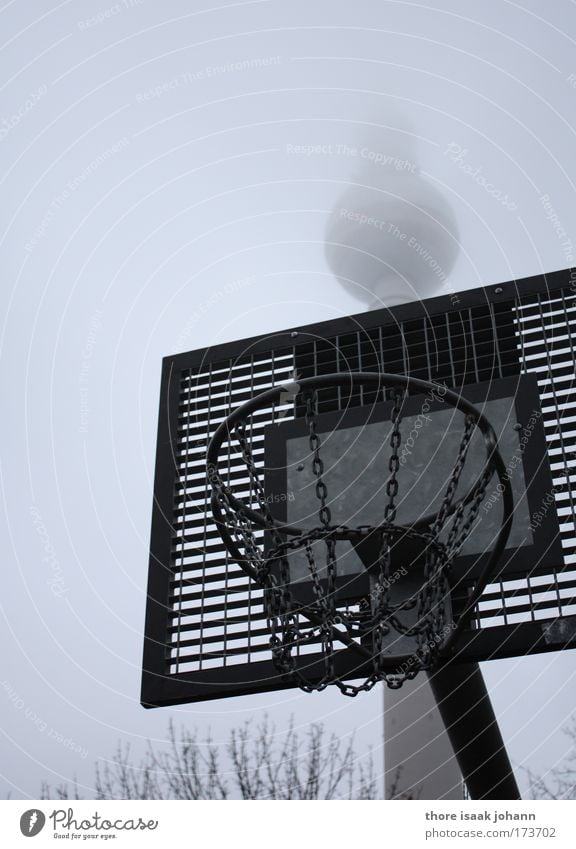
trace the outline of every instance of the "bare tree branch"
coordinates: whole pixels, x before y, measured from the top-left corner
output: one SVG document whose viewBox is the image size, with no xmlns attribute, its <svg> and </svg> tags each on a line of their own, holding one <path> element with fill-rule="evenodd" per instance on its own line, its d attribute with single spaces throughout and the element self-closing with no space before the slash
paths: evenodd
<svg viewBox="0 0 576 849">
<path fill-rule="evenodd" d="M 539 799 L 566 800 L 576 799 L 576 715 L 573 715 L 570 725 L 563 729 L 570 742 L 567 755 L 561 766 L 550 770 L 546 775 L 538 775 L 528 769 L 525 770 L 528 776 L 531 794 L 532 798 Z"/>
<path fill-rule="evenodd" d="M 296 732 L 292 718 L 286 729 L 279 731 L 265 718 L 258 726 L 249 722 L 232 731 L 225 747 L 216 745 L 209 735 L 201 742 L 196 732 L 182 727 L 178 733 L 172 721 L 168 729 L 168 745 L 163 748 L 149 744 L 144 756 L 137 762 L 133 762 L 129 745 L 119 744 L 111 761 L 95 763 L 95 798 L 100 799 L 269 799 L 377 799 L 377 787 L 371 752 L 365 764 L 358 764 L 351 738 L 345 746 L 333 733 L 327 740 L 322 724 L 312 724 L 304 737 Z M 70 790 L 65 783 L 53 789 L 43 782 L 41 798 L 80 799 L 77 784 Z"/>
</svg>

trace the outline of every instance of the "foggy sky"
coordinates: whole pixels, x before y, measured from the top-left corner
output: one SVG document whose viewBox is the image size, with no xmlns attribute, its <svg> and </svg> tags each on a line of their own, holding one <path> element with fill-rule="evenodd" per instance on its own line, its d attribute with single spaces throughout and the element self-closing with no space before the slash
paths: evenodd
<svg viewBox="0 0 576 849">
<path fill-rule="evenodd" d="M 138 705 L 161 357 L 168 354 L 360 311 L 366 306 L 336 282 L 325 258 L 324 240 L 333 210 L 352 181 L 382 179 L 382 165 L 360 152 L 387 144 L 386 157 L 417 161 L 420 175 L 444 195 L 457 225 L 458 251 L 446 285 L 455 291 L 550 271 L 571 265 L 575 193 L 576 8 L 572 2 L 423 2 L 262 0 L 234 3 L 29 0 L 4 4 L 0 17 L 2 195 L 0 257 L 3 299 L 0 374 L 3 401 L 1 473 L 3 574 L 0 683 L 0 794 L 36 798 L 42 782 L 79 780 L 81 795 L 91 797 L 94 759 L 110 757 L 119 738 L 139 752 L 147 739 L 164 741 L 170 716 L 211 733 L 222 744 L 232 726 L 265 712 L 281 726 L 293 712 L 298 726 L 319 719 L 343 737 L 355 731 L 359 752 L 371 745 L 381 767 L 382 690 L 348 701 L 333 691 L 311 696 L 295 691 L 151 711 Z M 573 653 L 490 663 L 483 667 L 512 762 L 539 770 L 552 766 L 566 751 L 561 729 L 571 712 L 575 670 Z M 550 222 L 552 208 L 569 236 L 561 240 Z"/>
</svg>

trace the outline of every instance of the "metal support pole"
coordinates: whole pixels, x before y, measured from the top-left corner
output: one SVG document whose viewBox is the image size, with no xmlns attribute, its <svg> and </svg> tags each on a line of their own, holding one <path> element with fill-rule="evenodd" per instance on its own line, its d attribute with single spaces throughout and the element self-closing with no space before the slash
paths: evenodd
<svg viewBox="0 0 576 849">
<path fill-rule="evenodd" d="M 471 798 L 475 800 L 517 800 L 521 798 L 519 791 L 482 674 L 478 663 L 465 663 L 447 662 L 427 675 L 444 724 Z"/>
</svg>

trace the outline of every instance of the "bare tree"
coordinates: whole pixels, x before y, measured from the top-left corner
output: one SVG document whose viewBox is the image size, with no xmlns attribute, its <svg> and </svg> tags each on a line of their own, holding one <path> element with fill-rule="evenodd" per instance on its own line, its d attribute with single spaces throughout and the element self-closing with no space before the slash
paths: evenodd
<svg viewBox="0 0 576 849">
<path fill-rule="evenodd" d="M 149 743 L 145 755 L 135 764 L 131 760 L 130 746 L 119 744 L 111 763 L 95 766 L 95 799 L 174 799 L 178 800 L 223 799 L 377 799 L 377 786 L 371 753 L 363 764 L 357 759 L 351 739 L 345 746 L 333 733 L 328 738 L 322 724 L 312 724 L 304 736 L 297 733 L 291 721 L 286 732 L 278 734 L 266 718 L 253 732 L 250 722 L 232 731 L 223 758 L 221 748 L 214 744 L 209 735 L 201 742 L 197 732 L 182 728 L 177 732 L 173 723 L 169 724 L 168 749 L 164 751 L 156 749 Z M 53 790 L 47 783 L 42 786 L 42 799 L 80 799 L 76 781 L 71 789 L 66 783 Z"/>
<path fill-rule="evenodd" d="M 563 729 L 570 742 L 567 756 L 561 766 L 553 769 L 545 776 L 535 774 L 528 770 L 531 794 L 532 798 L 541 799 L 569 800 L 576 799 L 576 714 L 572 719 L 571 724 Z"/>
</svg>

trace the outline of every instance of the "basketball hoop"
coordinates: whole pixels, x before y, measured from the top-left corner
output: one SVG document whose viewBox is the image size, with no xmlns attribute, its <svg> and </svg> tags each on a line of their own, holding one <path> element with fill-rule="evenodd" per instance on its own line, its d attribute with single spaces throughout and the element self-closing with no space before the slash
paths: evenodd
<svg viewBox="0 0 576 849">
<path fill-rule="evenodd" d="M 472 403 L 445 386 L 406 376 L 361 372 L 308 378 L 269 389 L 240 406 L 219 425 L 207 450 L 207 475 L 212 488 L 212 511 L 226 549 L 249 577 L 264 591 L 264 606 L 270 633 L 270 645 L 276 670 L 308 692 L 334 684 L 346 695 L 354 696 L 382 680 L 395 689 L 424 670 L 433 670 L 441 659 L 450 656 L 457 637 L 489 581 L 493 579 L 510 532 L 514 506 L 512 490 L 492 425 Z M 322 439 L 317 429 L 318 391 L 326 388 L 375 390 L 392 401 L 388 470 L 381 522 L 369 525 L 350 525 L 333 522 L 322 454 Z M 299 398 L 304 407 L 318 511 L 306 528 L 275 519 L 246 428 L 252 416 L 266 408 L 274 408 L 286 393 Z M 409 524 L 397 522 L 403 406 L 410 393 L 432 392 L 463 415 L 462 434 L 452 469 L 448 468 L 440 506 Z M 452 564 L 474 529 L 488 484 L 495 474 L 499 478 L 503 509 L 502 521 L 489 558 L 460 610 L 454 615 L 450 596 L 459 581 Z M 225 482 L 218 462 L 223 443 L 236 446 L 245 466 L 251 494 L 246 502 Z M 339 552 L 347 542 L 357 555 L 368 578 L 355 593 L 355 581 L 350 578 L 345 599 L 339 588 Z M 477 429 L 483 436 L 487 460 L 465 494 L 458 491 L 470 444 Z M 344 682 L 336 660 L 342 651 L 338 643 L 357 659 L 358 677 L 347 671 L 346 678 L 363 677 L 361 685 Z M 304 556 L 309 575 L 304 583 L 291 574 L 291 557 Z M 314 657 L 315 675 L 307 675 L 307 658 Z"/>
</svg>

